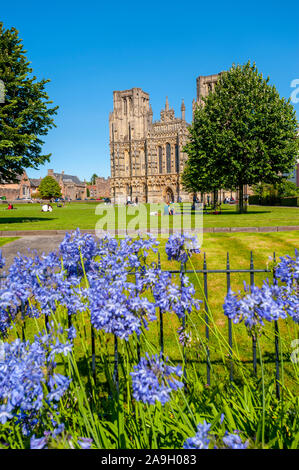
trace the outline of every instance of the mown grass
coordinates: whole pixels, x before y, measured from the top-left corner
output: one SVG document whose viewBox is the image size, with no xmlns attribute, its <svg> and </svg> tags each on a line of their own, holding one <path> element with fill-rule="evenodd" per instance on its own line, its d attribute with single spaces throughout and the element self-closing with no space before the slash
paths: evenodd
<svg viewBox="0 0 299 470">
<path fill-rule="evenodd" d="M 0 247 L 4 245 L 13 241 L 17 240 L 20 237 L 0 237 Z"/>
<path fill-rule="evenodd" d="M 114 213 L 114 206 L 107 206 L 92 201 L 77 203 L 68 203 L 63 207 L 58 208 L 56 204 L 53 204 L 53 212 L 41 212 L 40 204 L 15 204 L 16 210 L 8 211 L 5 205 L 0 205 L 0 230 L 4 231 L 21 230 L 72 230 L 77 228 L 84 229 L 95 229 L 98 222 L 98 229 L 105 225 L 114 230 L 114 221 L 117 221 L 119 229 L 125 229 L 127 224 L 129 230 L 135 230 L 139 225 L 140 229 L 158 226 L 167 227 L 169 223 L 173 228 L 181 226 L 180 208 L 179 204 L 174 204 L 175 214 L 172 218 L 164 215 L 158 216 L 149 214 L 157 210 L 157 205 L 141 205 L 133 207 L 118 206 L 118 212 Z M 299 208 L 249 206 L 246 214 L 238 214 L 234 205 L 223 205 L 221 214 L 215 215 L 211 213 L 203 215 L 203 227 L 250 227 L 273 226 L 299 226 Z M 191 205 L 187 204 L 184 210 L 191 215 L 191 221 L 193 224 L 195 215 L 190 212 Z"/>
</svg>

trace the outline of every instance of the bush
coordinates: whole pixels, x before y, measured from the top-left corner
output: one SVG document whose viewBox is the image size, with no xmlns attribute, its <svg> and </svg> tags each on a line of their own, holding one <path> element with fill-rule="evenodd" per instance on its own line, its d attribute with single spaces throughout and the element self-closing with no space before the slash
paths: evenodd
<svg viewBox="0 0 299 470">
<path fill-rule="evenodd" d="M 263 197 L 258 195 L 252 195 L 250 196 L 249 197 L 249 204 L 252 205 L 258 205 L 273 206 L 277 205 L 278 206 L 282 206 L 299 207 L 299 197 L 296 196 L 292 197 L 277 197 L 269 195 Z"/>
</svg>

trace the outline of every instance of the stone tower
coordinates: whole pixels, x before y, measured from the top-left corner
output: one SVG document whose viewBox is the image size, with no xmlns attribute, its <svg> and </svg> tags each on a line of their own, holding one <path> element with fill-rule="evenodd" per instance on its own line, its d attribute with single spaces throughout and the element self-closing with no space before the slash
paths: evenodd
<svg viewBox="0 0 299 470">
<path fill-rule="evenodd" d="M 183 101 L 181 107 L 182 118 L 175 117 L 174 109 L 169 106 L 168 98 L 166 98 L 165 108 L 161 110 L 159 121 L 153 123 L 153 113 L 149 101 L 149 95 L 140 88 L 134 88 L 123 91 L 113 91 L 113 110 L 109 115 L 110 138 L 111 184 L 111 197 L 114 202 L 125 203 L 129 199 L 140 202 L 160 202 L 168 199 L 175 200 L 179 198 L 188 198 L 180 183 L 180 177 L 186 157 L 182 149 L 186 141 L 188 124 L 185 120 L 185 106 Z"/>
</svg>

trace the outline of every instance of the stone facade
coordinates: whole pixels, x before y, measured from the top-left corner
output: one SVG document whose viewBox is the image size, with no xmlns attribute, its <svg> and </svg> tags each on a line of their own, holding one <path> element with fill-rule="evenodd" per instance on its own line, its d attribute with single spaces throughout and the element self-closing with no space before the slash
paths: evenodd
<svg viewBox="0 0 299 470">
<path fill-rule="evenodd" d="M 158 203 L 164 201 L 190 200 L 190 196 L 184 190 L 180 181 L 180 176 L 187 158 L 182 149 L 187 140 L 188 130 L 188 124 L 185 119 L 185 106 L 183 101 L 181 107 L 181 118 L 175 117 L 174 110 L 169 107 L 167 97 L 165 107 L 161 112 L 159 121 L 153 122 L 153 113 L 149 101 L 149 94 L 138 88 L 122 91 L 113 91 L 113 111 L 109 115 L 111 172 L 110 191 L 112 201 L 118 203 L 125 203 L 129 198 L 134 202 L 138 197 L 138 202 L 149 202 Z"/>
<path fill-rule="evenodd" d="M 0 185 L 0 197 L 5 197 L 7 201 L 14 201 L 18 199 L 29 199 L 31 196 L 31 188 L 30 181 L 27 175 L 26 171 L 24 171 L 23 174 L 17 177 L 17 181 L 14 183 L 5 183 Z"/>
<path fill-rule="evenodd" d="M 110 197 L 110 177 L 106 178 L 102 177 L 97 177 L 95 180 L 95 189 L 96 197 L 98 198 L 102 197 L 106 198 Z"/>
<path fill-rule="evenodd" d="M 72 175 L 68 175 L 63 172 L 61 173 L 55 173 L 53 169 L 48 169 L 48 176 L 53 176 L 59 184 L 61 189 L 62 197 L 69 200 L 84 199 L 87 197 L 86 187 L 86 183 L 79 180 L 77 176 Z"/>
</svg>

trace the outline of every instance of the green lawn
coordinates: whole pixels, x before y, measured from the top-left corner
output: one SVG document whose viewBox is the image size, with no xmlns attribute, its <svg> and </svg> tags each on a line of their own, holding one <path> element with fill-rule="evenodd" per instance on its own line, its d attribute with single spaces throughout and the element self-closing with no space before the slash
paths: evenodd
<svg viewBox="0 0 299 470">
<path fill-rule="evenodd" d="M 93 202 L 84 202 L 80 203 L 71 203 L 59 209 L 53 203 L 53 213 L 42 213 L 39 204 L 15 204 L 16 210 L 8 211 L 5 205 L 0 205 L 0 231 L 24 230 L 72 230 L 78 227 L 82 229 L 95 229 L 97 222 L 106 222 L 114 229 L 113 219 L 114 215 L 113 206 L 107 206 Z M 221 214 L 217 215 L 208 214 L 203 216 L 203 226 L 207 228 L 212 227 L 249 227 L 272 226 L 292 226 L 299 225 L 299 208 L 249 206 L 247 213 L 241 215 L 236 212 L 235 206 L 223 205 Z M 117 217 L 119 229 L 124 229 L 127 222 L 129 228 L 134 230 L 137 223 L 140 228 L 160 226 L 167 227 L 169 220 L 169 216 L 150 215 L 150 212 L 155 212 L 157 206 L 153 205 L 139 206 L 139 209 L 144 211 L 139 216 L 134 212 L 138 209 L 134 207 L 129 208 L 127 214 L 125 206 L 119 206 Z M 181 221 L 179 205 L 175 205 L 176 215 L 171 219 L 174 228 L 180 227 Z M 187 206 L 187 219 L 189 214 L 194 221 L 193 216 Z M 102 212 L 107 210 L 108 213 Z"/>
<path fill-rule="evenodd" d="M 238 233 L 204 234 L 202 252 L 192 258 L 195 269 L 203 269 L 203 254 L 206 253 L 207 265 L 208 269 L 226 269 L 227 252 L 229 252 L 231 269 L 250 269 L 250 251 L 253 250 L 254 266 L 257 270 L 270 267 L 274 251 L 278 262 L 280 256 L 288 254 L 294 256 L 295 248 L 299 249 L 299 231 L 292 232 L 263 233 Z M 226 273 L 216 274 L 208 274 L 208 301 L 213 320 L 210 319 L 210 349 L 214 382 L 223 372 L 223 367 L 219 362 L 221 358 L 221 353 L 216 335 L 216 329 L 227 341 L 228 337 L 228 319 L 224 316 L 222 308 L 227 287 Z M 298 391 L 298 379 L 290 362 L 290 345 L 292 340 L 298 337 L 298 327 L 291 319 L 287 321 L 278 321 L 281 335 L 281 346 L 285 356 L 285 380 L 292 388 Z M 203 345 L 205 341 L 205 316 L 203 303 L 200 312 L 193 313 L 190 319 L 189 324 L 193 330 L 195 325 L 199 339 L 193 334 L 194 341 L 193 346 L 198 350 L 196 354 L 190 352 L 190 358 L 197 360 L 204 375 L 206 358 Z M 265 324 L 264 333 L 261 339 L 261 345 L 265 361 L 265 368 L 268 373 L 273 376 L 275 363 L 274 354 L 274 324 Z M 240 356 L 244 362 L 248 361 L 251 368 L 252 349 L 251 340 L 248 336 L 245 326 L 241 325 L 233 325 L 234 348 L 239 351 Z M 174 332 L 179 328 L 179 323 L 175 315 L 168 315 L 165 325 L 165 350 L 170 357 L 180 359 L 174 339 Z M 243 291 L 243 281 L 250 282 L 250 273 L 237 273 L 231 275 L 231 286 L 234 291 Z M 203 289 L 203 274 L 196 276 L 191 273 L 190 278 L 196 289 L 197 295 L 200 299 L 204 300 L 200 284 Z M 178 264 L 167 260 L 164 249 L 165 239 L 161 244 L 161 261 L 163 268 L 177 269 Z M 266 273 L 257 273 L 254 280 L 256 284 L 261 285 L 266 278 L 272 279 L 272 274 Z M 150 335 L 151 339 L 156 342 L 159 335 L 158 325 L 153 325 Z M 226 357 L 228 351 L 223 349 Z"/>
<path fill-rule="evenodd" d="M 20 237 L 1 237 L 0 240 L 0 247 L 15 240 L 19 238 Z"/>
</svg>

